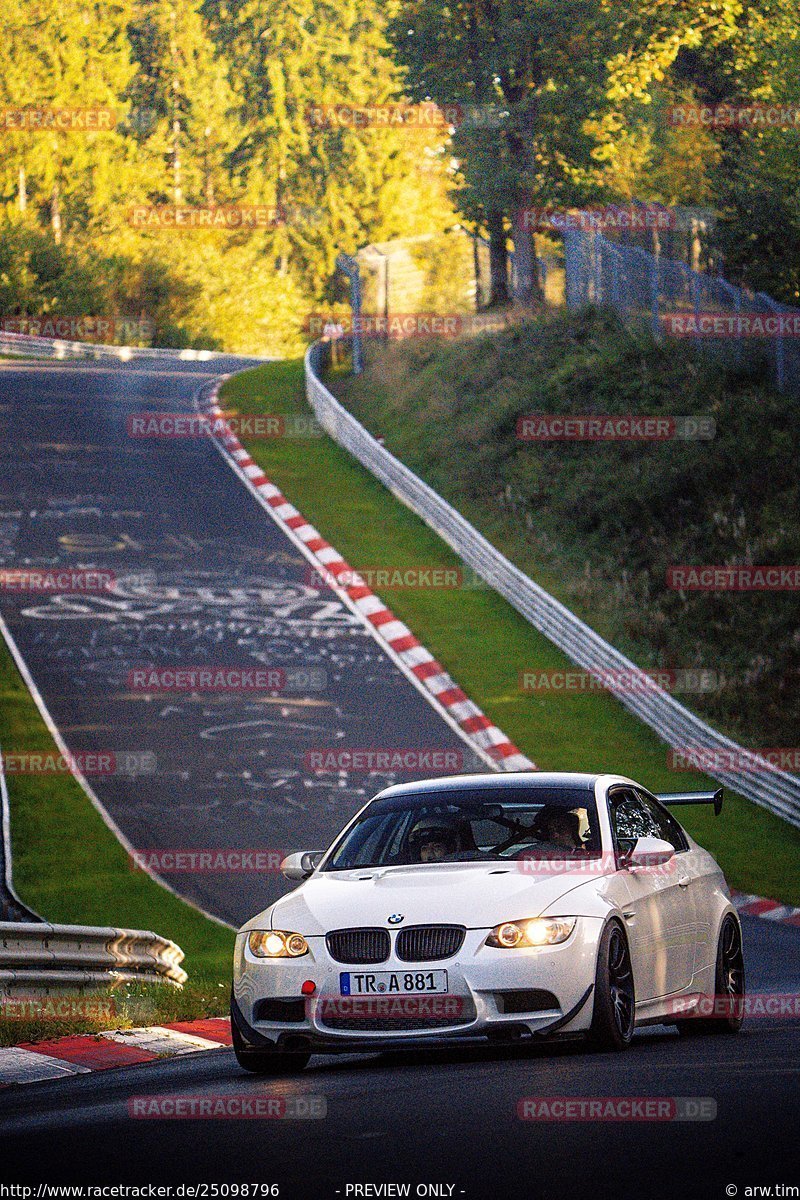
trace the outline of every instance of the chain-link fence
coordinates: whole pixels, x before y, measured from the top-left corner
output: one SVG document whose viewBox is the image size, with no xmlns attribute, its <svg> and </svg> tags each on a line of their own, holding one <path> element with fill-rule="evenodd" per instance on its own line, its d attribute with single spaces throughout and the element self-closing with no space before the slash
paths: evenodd
<svg viewBox="0 0 800 1200">
<path fill-rule="evenodd" d="M 692 270 L 686 263 L 648 252 L 644 248 L 616 243 L 597 231 L 577 229 L 564 232 L 567 304 L 573 308 L 588 304 L 610 305 L 625 318 L 647 320 L 657 338 L 670 336 L 681 339 L 735 369 L 768 369 L 778 390 L 800 394 L 800 310 L 779 303 L 764 293 L 750 293 L 718 277 Z"/>
</svg>

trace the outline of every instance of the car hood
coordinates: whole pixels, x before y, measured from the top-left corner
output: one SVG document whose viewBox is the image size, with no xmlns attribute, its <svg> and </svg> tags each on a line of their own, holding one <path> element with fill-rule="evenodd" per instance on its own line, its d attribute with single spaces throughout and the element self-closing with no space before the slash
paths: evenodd
<svg viewBox="0 0 800 1200">
<path fill-rule="evenodd" d="M 351 871 L 320 873 L 247 923 L 244 929 L 271 927 L 297 932 L 307 936 L 321 935 L 332 929 L 359 926 L 389 927 L 389 916 L 401 914 L 403 926 L 426 923 L 460 924 L 470 928 L 490 928 L 504 921 L 537 916 L 567 893 L 588 882 L 585 869 L 550 871 L 540 874 L 497 862 L 360 869 Z"/>
</svg>

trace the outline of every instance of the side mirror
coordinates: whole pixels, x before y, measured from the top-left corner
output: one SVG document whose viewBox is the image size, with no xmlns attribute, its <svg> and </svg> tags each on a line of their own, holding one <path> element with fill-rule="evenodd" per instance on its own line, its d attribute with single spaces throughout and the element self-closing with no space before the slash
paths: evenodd
<svg viewBox="0 0 800 1200">
<path fill-rule="evenodd" d="M 662 866 L 672 859 L 675 852 L 674 848 L 670 843 L 663 839 L 650 836 L 638 837 L 634 846 L 623 858 L 621 865 L 626 868 L 642 868 Z"/>
<path fill-rule="evenodd" d="M 320 851 L 299 851 L 289 855 L 280 863 L 280 870 L 284 877 L 292 881 L 298 882 L 307 879 L 314 871 L 324 852 Z"/>
</svg>

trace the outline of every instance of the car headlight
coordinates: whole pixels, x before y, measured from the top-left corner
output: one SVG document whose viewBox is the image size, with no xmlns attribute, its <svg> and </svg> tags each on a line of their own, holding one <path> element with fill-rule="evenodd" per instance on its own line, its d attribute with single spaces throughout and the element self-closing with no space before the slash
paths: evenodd
<svg viewBox="0 0 800 1200">
<path fill-rule="evenodd" d="M 487 937 L 486 944 L 498 948 L 519 948 L 554 945 L 565 941 L 571 934 L 576 924 L 577 917 L 565 918 L 538 918 L 504 923 L 495 927 Z"/>
<path fill-rule="evenodd" d="M 309 947 L 304 937 L 298 933 L 273 930 L 268 931 L 251 931 L 248 936 L 248 946 L 253 956 L 261 958 L 280 958 L 285 957 L 296 958 L 309 953 Z"/>
</svg>

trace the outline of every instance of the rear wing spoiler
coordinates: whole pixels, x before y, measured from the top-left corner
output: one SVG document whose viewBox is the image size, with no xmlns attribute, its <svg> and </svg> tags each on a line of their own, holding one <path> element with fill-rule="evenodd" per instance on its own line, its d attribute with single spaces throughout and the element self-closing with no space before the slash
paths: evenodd
<svg viewBox="0 0 800 1200">
<path fill-rule="evenodd" d="M 682 805 L 713 804 L 715 816 L 719 816 L 722 810 L 724 789 L 721 787 L 713 791 L 701 792 L 688 792 L 656 794 L 656 798 L 665 806 Z"/>
</svg>

